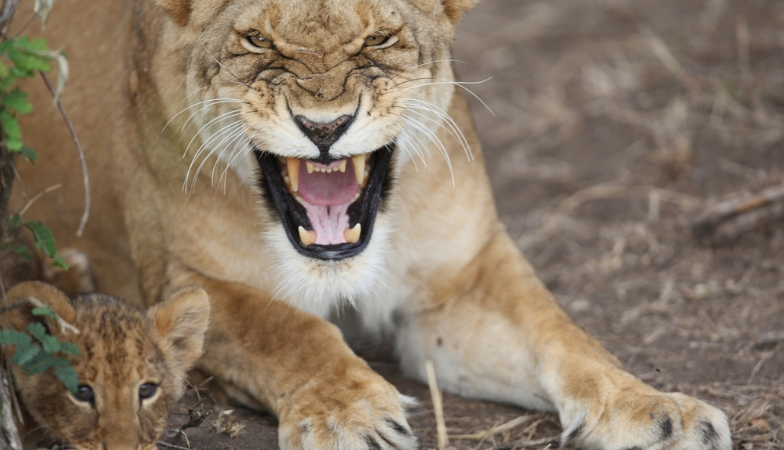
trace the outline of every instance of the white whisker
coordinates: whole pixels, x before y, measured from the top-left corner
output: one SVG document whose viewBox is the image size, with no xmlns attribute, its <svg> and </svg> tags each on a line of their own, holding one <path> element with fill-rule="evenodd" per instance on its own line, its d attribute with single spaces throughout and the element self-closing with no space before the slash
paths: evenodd
<svg viewBox="0 0 784 450">
<path fill-rule="evenodd" d="M 191 193 L 194 189 L 197 178 L 203 166 L 209 158 L 215 151 L 216 146 L 211 145 L 214 141 L 222 137 L 224 142 L 227 136 L 241 129 L 243 125 L 238 121 L 223 128 L 211 136 L 203 142 L 192 159 L 187 172 L 186 173 L 184 189 L 187 185 L 191 171 L 194 165 L 206 148 L 210 147 L 210 151 L 201 161 L 194 173 L 191 185 Z"/>
<path fill-rule="evenodd" d="M 190 147 L 193 143 L 196 138 L 201 136 L 202 132 L 208 127 L 220 121 L 237 116 L 242 115 L 242 111 L 238 110 L 234 110 L 219 115 L 209 121 L 200 128 L 194 135 L 191 139 L 186 147 L 182 157 L 184 158 L 187 154 Z"/>
<path fill-rule="evenodd" d="M 400 100 L 407 105 L 409 111 L 427 119 L 445 129 L 460 143 L 469 161 L 472 161 L 474 158 L 467 140 L 455 121 L 452 119 L 450 115 L 437 106 L 423 100 L 411 98 L 405 98 Z M 425 114 L 415 111 L 416 109 L 428 111 L 437 116 L 441 120 L 437 120 Z"/>
<path fill-rule="evenodd" d="M 455 181 L 453 169 L 447 150 L 441 141 L 435 133 L 423 124 L 413 118 L 404 116 L 399 116 L 410 125 L 422 132 L 435 144 L 444 157 L 448 165 L 453 186 L 455 185 Z"/>
<path fill-rule="evenodd" d="M 402 89 L 399 89 L 399 91 L 403 91 L 427 86 L 445 84 L 449 84 L 457 86 L 464 90 L 470 94 L 480 102 L 489 112 L 495 116 L 495 114 L 489 106 L 475 93 L 464 85 L 472 85 L 484 83 L 492 79 L 492 76 L 484 80 L 473 82 L 465 82 L 451 81 L 445 80 L 439 81 L 437 80 L 432 82 L 419 84 L 415 86 L 406 87 Z"/>
</svg>

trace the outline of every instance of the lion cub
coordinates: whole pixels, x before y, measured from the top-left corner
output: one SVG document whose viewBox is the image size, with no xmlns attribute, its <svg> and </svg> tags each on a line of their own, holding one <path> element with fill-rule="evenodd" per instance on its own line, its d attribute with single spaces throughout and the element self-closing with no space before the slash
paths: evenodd
<svg viewBox="0 0 784 450">
<path fill-rule="evenodd" d="M 15 286 L 8 294 L 9 305 L 33 297 L 48 306 L 64 320 L 78 329 L 80 333 L 66 330 L 53 319 L 31 315 L 32 305 L 12 309 L 0 321 L 4 328 L 24 330 L 31 321 L 39 321 L 62 342 L 69 342 L 80 348 L 81 356 L 69 357 L 78 377 L 78 389 L 73 395 L 50 369 L 35 375 L 29 375 L 17 367 L 13 367 L 14 380 L 24 411 L 25 420 L 20 434 L 25 438 L 25 449 L 45 443 L 64 443 L 77 450 L 148 450 L 157 448 L 156 443 L 165 428 L 169 409 L 183 394 L 185 373 L 201 354 L 210 308 L 207 294 L 199 288 L 186 288 L 145 312 L 116 298 L 99 294 L 81 295 L 72 300 L 53 286 L 39 282 L 27 282 Z"/>
</svg>

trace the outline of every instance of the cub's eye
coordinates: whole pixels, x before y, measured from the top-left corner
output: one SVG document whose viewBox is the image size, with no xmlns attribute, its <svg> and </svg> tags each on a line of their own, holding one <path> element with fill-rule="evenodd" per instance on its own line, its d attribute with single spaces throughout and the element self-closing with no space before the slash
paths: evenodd
<svg viewBox="0 0 784 450">
<path fill-rule="evenodd" d="M 139 391 L 139 396 L 142 400 L 151 398 L 157 391 L 158 385 L 153 383 L 145 383 L 140 386 Z"/>
<path fill-rule="evenodd" d="M 73 396 L 79 401 L 93 403 L 94 401 L 94 393 L 91 387 L 87 385 L 78 385 L 76 392 Z"/>
<path fill-rule="evenodd" d="M 255 47 L 260 48 L 266 49 L 268 48 L 272 48 L 272 42 L 271 40 L 260 35 L 250 35 L 246 38 L 249 43 Z"/>
<path fill-rule="evenodd" d="M 393 38 L 395 42 L 396 40 L 395 36 L 391 34 L 387 31 L 381 30 L 367 37 L 364 42 L 365 46 L 370 47 L 377 47 L 381 46 L 385 44 L 390 44 L 394 43 Z"/>
</svg>

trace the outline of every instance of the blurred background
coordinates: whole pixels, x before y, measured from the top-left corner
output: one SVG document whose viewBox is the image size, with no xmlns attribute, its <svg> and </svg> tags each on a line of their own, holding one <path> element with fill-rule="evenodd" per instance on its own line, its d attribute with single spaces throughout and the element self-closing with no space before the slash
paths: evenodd
<svg viewBox="0 0 784 450">
<path fill-rule="evenodd" d="M 465 82 L 483 82 L 467 85 L 493 112 L 474 99 L 473 109 L 501 216 L 513 237 L 569 314 L 620 358 L 629 370 L 657 388 L 691 393 L 723 407 L 732 420 L 736 448 L 783 448 L 784 386 L 784 125 L 784 2 L 769 0 L 585 0 L 574 2 L 543 0 L 487 0 L 466 15 L 456 43 L 456 67 Z"/>
</svg>

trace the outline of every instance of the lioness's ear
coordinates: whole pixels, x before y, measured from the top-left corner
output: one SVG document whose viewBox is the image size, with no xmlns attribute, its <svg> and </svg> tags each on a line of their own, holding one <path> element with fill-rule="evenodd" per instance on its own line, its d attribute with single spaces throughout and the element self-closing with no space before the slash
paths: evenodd
<svg viewBox="0 0 784 450">
<path fill-rule="evenodd" d="M 191 2 L 190 0 L 156 0 L 157 4 L 164 9 L 175 22 L 176 23 L 181 26 L 185 26 L 189 21 L 192 9 Z"/>
<path fill-rule="evenodd" d="M 442 0 L 444 11 L 447 16 L 453 23 L 457 23 L 462 16 L 464 12 L 472 8 L 479 0 Z"/>
<path fill-rule="evenodd" d="M 53 286 L 45 283 L 35 281 L 21 283 L 15 286 L 8 292 L 7 297 L 10 305 L 16 302 L 23 302 L 29 299 L 34 299 L 46 306 L 66 322 L 72 324 L 76 317 L 76 313 L 67 296 Z M 33 316 L 32 310 L 36 305 L 32 300 L 27 303 L 9 311 L 4 319 L 0 324 L 20 330 L 25 329 L 30 322 L 37 321 L 44 323 L 49 329 L 51 334 L 56 334 L 60 331 L 52 319 L 41 316 Z"/>
<path fill-rule="evenodd" d="M 465 12 L 474 6 L 479 0 L 412 0 L 424 13 L 430 13 L 436 9 L 438 3 L 441 3 L 444 13 L 453 24 L 457 23 Z"/>
<path fill-rule="evenodd" d="M 185 373 L 202 353 L 204 337 L 208 325 L 210 308 L 208 295 L 203 289 L 192 287 L 178 291 L 167 300 L 154 306 L 148 310 L 147 315 L 152 322 L 160 340 L 159 344 L 162 352 L 166 355 L 169 366 L 173 372 L 179 375 Z"/>
</svg>

